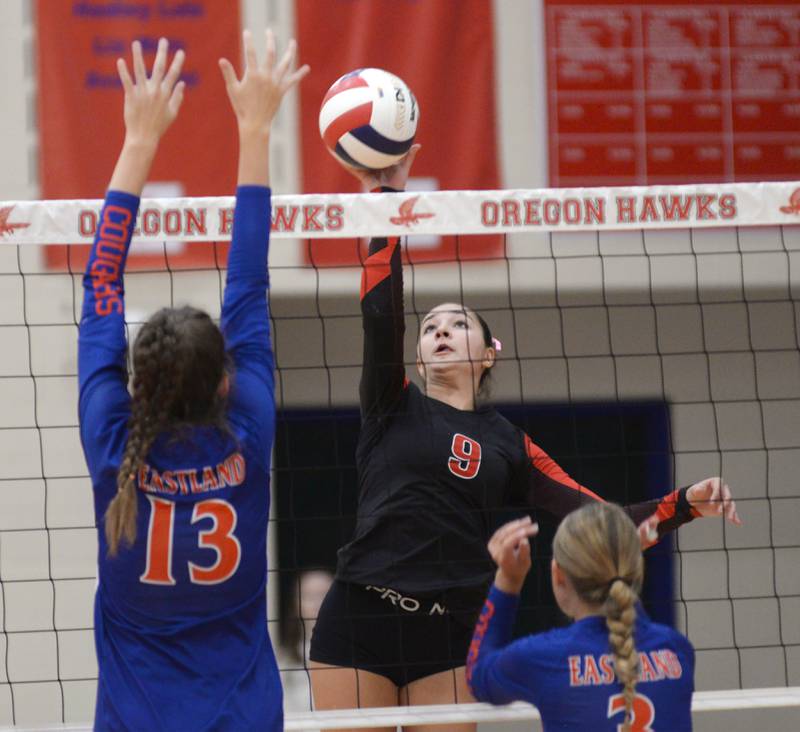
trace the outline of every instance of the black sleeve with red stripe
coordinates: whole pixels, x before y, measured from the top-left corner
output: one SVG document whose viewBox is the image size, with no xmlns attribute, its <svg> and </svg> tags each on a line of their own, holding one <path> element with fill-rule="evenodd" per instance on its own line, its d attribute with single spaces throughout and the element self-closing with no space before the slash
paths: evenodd
<svg viewBox="0 0 800 732">
<path fill-rule="evenodd" d="M 362 418 L 387 415 L 398 401 L 406 384 L 403 353 L 405 331 L 401 250 L 398 238 L 383 239 L 372 239 L 362 273 L 361 294 L 361 305 L 364 335 L 364 356 L 359 391 Z"/>
<path fill-rule="evenodd" d="M 527 495 L 527 501 L 530 506 L 543 509 L 560 518 L 592 501 L 603 501 L 604 499 L 589 489 L 575 481 L 543 450 L 526 435 L 524 437 L 525 449 L 530 465 L 530 472 Z M 637 526 L 655 513 L 659 515 L 658 532 L 659 539 L 665 534 L 690 521 L 698 515 L 688 502 L 686 495 L 687 488 L 682 488 L 658 499 L 622 506 Z"/>
</svg>

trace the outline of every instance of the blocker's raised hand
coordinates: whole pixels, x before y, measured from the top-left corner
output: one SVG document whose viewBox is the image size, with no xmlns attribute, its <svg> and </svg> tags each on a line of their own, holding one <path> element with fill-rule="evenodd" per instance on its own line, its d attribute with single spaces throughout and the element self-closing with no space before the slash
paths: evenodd
<svg viewBox="0 0 800 732">
<path fill-rule="evenodd" d="M 292 39 L 280 60 L 276 64 L 276 47 L 274 33 L 269 28 L 266 32 L 266 51 L 264 61 L 259 64 L 250 32 L 244 30 L 243 37 L 245 56 L 245 68 L 241 79 L 238 78 L 231 62 L 226 59 L 220 59 L 219 64 L 225 83 L 227 93 L 241 132 L 255 132 L 268 134 L 274 117 L 286 92 L 296 85 L 309 71 L 308 65 L 304 65 L 298 69 L 294 69 L 297 50 L 296 42 Z"/>
<path fill-rule="evenodd" d="M 534 536 L 538 533 L 538 524 L 533 523 L 531 517 L 527 516 L 520 519 L 509 522 L 500 527 L 493 535 L 488 544 L 489 553 L 498 567 L 495 579 L 495 585 L 502 591 L 516 594 L 520 592 L 526 576 L 531 566 L 531 559 L 529 537 Z"/>
<path fill-rule="evenodd" d="M 117 60 L 117 69 L 124 91 L 124 119 L 126 130 L 126 143 L 157 143 L 178 114 L 183 98 L 185 83 L 179 80 L 181 70 L 184 60 L 184 50 L 177 50 L 167 71 L 168 41 L 162 37 L 158 43 L 157 51 L 151 75 L 148 78 L 140 41 L 133 41 L 132 48 L 133 78 L 131 76 L 125 60 L 121 58 Z"/>
</svg>

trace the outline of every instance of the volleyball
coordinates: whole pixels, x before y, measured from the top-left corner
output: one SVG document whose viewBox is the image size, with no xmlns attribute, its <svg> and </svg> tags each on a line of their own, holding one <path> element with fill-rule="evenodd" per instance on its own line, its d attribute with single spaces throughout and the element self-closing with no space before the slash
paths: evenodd
<svg viewBox="0 0 800 732">
<path fill-rule="evenodd" d="M 336 80 L 325 95 L 320 109 L 319 122 L 320 133 L 327 148 L 344 164 L 354 168 L 378 170 L 394 165 L 405 155 L 413 143 L 419 118 L 419 110 L 416 99 L 407 85 L 398 76 L 377 68 L 365 68 L 353 71 Z"/>
</svg>

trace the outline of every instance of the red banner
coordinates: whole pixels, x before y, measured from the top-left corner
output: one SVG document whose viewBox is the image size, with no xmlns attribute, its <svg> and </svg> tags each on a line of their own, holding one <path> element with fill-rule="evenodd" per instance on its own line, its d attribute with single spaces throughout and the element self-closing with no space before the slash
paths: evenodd
<svg viewBox="0 0 800 732">
<path fill-rule="evenodd" d="M 116 70 L 116 59 L 123 56 L 131 69 L 130 49 L 133 39 L 141 40 L 148 69 L 152 67 L 157 41 L 162 35 L 169 40 L 171 52 L 183 47 L 187 56 L 182 75 L 187 87 L 180 115 L 163 139 L 144 196 L 232 194 L 235 184 L 237 145 L 235 120 L 227 101 L 217 59 L 224 56 L 238 64 L 241 55 L 239 2 L 153 0 L 121 3 L 104 0 L 39 0 L 36 12 L 41 195 L 45 198 L 86 198 L 103 196 L 124 137 L 123 98 Z M 132 249 L 128 268 L 178 268 L 213 265 L 215 253 L 213 244 L 188 247 L 179 243 Z M 87 252 L 48 246 L 48 263 L 55 267 L 82 268 Z"/>
<path fill-rule="evenodd" d="M 623 185 L 795 179 L 800 158 L 800 51 L 798 47 L 800 8 L 797 4 L 733 0 L 723 3 L 676 0 L 545 0 L 550 177 L 551 186 Z"/>
<path fill-rule="evenodd" d="M 493 24 L 490 0 L 437 0 L 431 3 L 411 0 L 296 0 L 297 34 L 301 57 L 313 70 L 300 89 L 303 187 L 304 192 L 357 192 L 358 182 L 338 165 L 326 149 L 320 137 L 318 123 L 319 107 L 328 88 L 338 77 L 357 68 L 380 67 L 399 76 L 409 85 L 419 103 L 420 119 L 416 140 L 423 145 L 409 180 L 409 190 L 464 189 L 495 189 L 499 187 L 495 119 Z M 503 249 L 500 237 L 469 237 L 457 242 L 452 237 L 409 239 L 409 257 L 414 261 L 478 259 L 501 255 Z M 309 242 L 308 257 L 316 266 L 357 264 L 363 256 L 357 243 L 316 241 Z M 420 212 L 412 211 L 406 233 L 413 234 L 413 215 Z"/>
</svg>

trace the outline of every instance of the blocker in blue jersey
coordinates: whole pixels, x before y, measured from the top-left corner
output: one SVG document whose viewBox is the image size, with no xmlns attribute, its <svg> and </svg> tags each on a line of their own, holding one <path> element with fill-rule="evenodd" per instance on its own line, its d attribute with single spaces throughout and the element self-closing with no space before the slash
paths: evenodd
<svg viewBox="0 0 800 732">
<path fill-rule="evenodd" d="M 268 148 L 271 123 L 285 93 L 307 73 L 307 67 L 294 71 L 295 43 L 276 64 L 274 39 L 268 31 L 266 61 L 258 65 L 250 34 L 245 34 L 246 67 L 240 80 L 227 60 L 219 62 L 239 128 L 240 154 L 234 225 L 219 329 L 204 312 L 189 307 L 160 309 L 143 325 L 133 347 L 133 395 L 127 389 L 123 274 L 142 190 L 160 139 L 178 113 L 185 86 L 179 79 L 184 52 L 178 51 L 167 69 L 168 42 L 161 39 L 149 79 L 139 42 L 133 44 L 133 79 L 122 59 L 117 63 L 125 94 L 125 141 L 109 186 L 83 282 L 84 299 L 79 338 L 80 434 L 92 481 L 99 538 L 99 582 L 95 603 L 95 637 L 99 671 L 95 723 L 97 730 L 282 730 L 281 682 L 267 630 L 266 599 L 266 538 L 269 509 L 269 469 L 274 430 L 274 362 L 269 330 L 267 257 L 270 225 Z"/>
<path fill-rule="evenodd" d="M 555 597 L 562 611 L 576 621 L 571 626 L 511 641 L 521 587 L 531 563 L 528 537 L 537 531 L 528 518 L 508 523 L 493 535 L 488 548 L 499 568 L 474 631 L 467 662 L 467 680 L 476 699 L 499 705 L 523 700 L 534 704 L 540 712 L 545 732 L 561 731 L 568 732 L 686 732 L 691 730 L 691 702 L 694 673 L 694 651 L 688 639 L 673 629 L 650 621 L 637 605 L 643 577 L 643 563 L 639 540 L 648 543 L 643 533 L 650 528 L 646 521 L 640 533 L 620 507 L 596 502 L 572 513 L 561 523 L 553 543 L 552 580 Z"/>
</svg>

